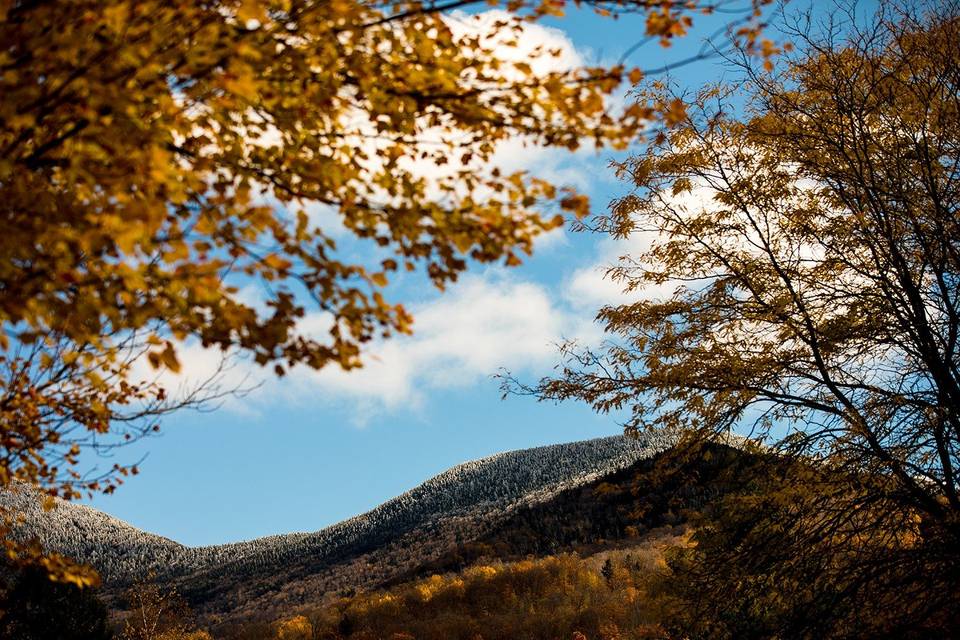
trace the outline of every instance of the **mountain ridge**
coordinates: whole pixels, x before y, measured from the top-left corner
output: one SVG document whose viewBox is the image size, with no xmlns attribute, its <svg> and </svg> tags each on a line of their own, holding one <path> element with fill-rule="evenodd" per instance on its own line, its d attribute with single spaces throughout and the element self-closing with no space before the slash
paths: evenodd
<svg viewBox="0 0 960 640">
<path fill-rule="evenodd" d="M 378 584 L 399 572 L 442 555 L 453 545 L 477 536 L 516 507 L 541 502 L 563 490 L 579 486 L 662 451 L 672 445 L 675 439 L 662 434 L 633 439 L 617 436 L 505 452 L 458 464 L 368 511 L 316 531 L 279 534 L 232 543 L 191 547 L 137 528 L 88 506 L 62 502 L 50 513 L 22 493 L 0 495 L 0 503 L 28 515 L 19 535 L 38 538 L 46 547 L 90 564 L 100 571 L 108 588 L 117 591 L 134 579 L 153 573 L 159 580 L 178 585 L 193 603 L 210 612 L 225 612 L 240 599 L 276 598 L 276 593 L 304 591 L 319 592 Z"/>
</svg>

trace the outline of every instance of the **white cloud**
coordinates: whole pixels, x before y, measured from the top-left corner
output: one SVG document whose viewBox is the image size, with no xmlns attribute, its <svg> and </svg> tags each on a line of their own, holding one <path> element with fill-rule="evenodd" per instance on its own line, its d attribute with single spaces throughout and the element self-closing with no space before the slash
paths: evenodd
<svg viewBox="0 0 960 640">
<path fill-rule="evenodd" d="M 503 367 L 516 371 L 545 371 L 556 359 L 555 343 L 578 331 L 583 323 L 578 317 L 555 303 L 545 288 L 535 283 L 514 280 L 500 273 L 488 272 L 487 277 L 471 276 L 437 299 L 414 308 L 415 335 L 398 337 L 374 345 L 367 354 L 364 368 L 348 372 L 332 367 L 318 372 L 297 368 L 290 377 L 297 394 L 307 390 L 312 398 L 322 396 L 326 401 L 361 400 L 368 404 L 357 414 L 360 421 L 380 412 L 421 407 L 430 394 L 437 390 L 468 386 L 481 381 Z"/>
<path fill-rule="evenodd" d="M 444 17 L 455 39 L 488 35 L 481 38 L 481 45 L 491 49 L 493 55 L 501 64 L 496 73 L 505 80 L 522 81 L 526 76 L 514 67 L 514 63 L 528 63 L 532 75 L 541 77 L 550 73 L 568 71 L 584 66 L 584 60 L 569 37 L 561 30 L 527 22 L 516 22 L 516 16 L 499 8 L 473 15 L 455 12 Z M 465 169 L 479 171 L 495 166 L 505 175 L 523 170 L 557 185 L 585 188 L 590 178 L 583 170 L 586 156 L 595 154 L 589 143 L 574 153 L 562 148 L 552 148 L 535 144 L 533 140 L 518 136 L 496 143 L 491 157 L 482 163 L 476 156 L 465 164 L 458 153 L 444 158 L 445 164 L 437 165 L 433 160 L 411 157 L 401 158 L 399 164 L 417 177 L 427 179 L 427 197 L 441 199 L 445 197 L 436 187 L 442 181 L 447 180 Z M 467 134 L 427 127 L 420 135 L 423 140 L 464 140 Z M 373 137 L 357 142 L 371 160 L 371 169 L 378 167 L 377 142 Z M 472 194 L 477 201 L 494 194 L 483 189 L 477 189 Z M 516 24 L 518 30 L 494 27 L 498 23 Z M 549 55 L 550 51 L 560 52 L 558 56 Z"/>
<path fill-rule="evenodd" d="M 133 362 L 128 379 L 136 384 L 145 383 L 162 387 L 173 402 L 182 401 L 196 393 L 201 397 L 222 396 L 215 400 L 224 408 L 239 414 L 256 413 L 256 407 L 245 400 L 246 392 L 252 392 L 265 379 L 259 367 L 251 366 L 249 360 L 234 356 L 229 357 L 217 348 L 206 348 L 195 342 L 177 344 L 177 355 L 180 366 L 180 373 L 174 373 L 164 367 L 157 369 L 150 365 L 145 356 Z"/>
<path fill-rule="evenodd" d="M 604 305 L 617 304 L 626 304 L 645 299 L 662 298 L 671 294 L 676 287 L 676 283 L 666 283 L 662 285 L 647 285 L 629 292 L 625 291 L 626 282 L 615 280 L 609 273 L 612 268 L 625 265 L 628 260 L 637 258 L 649 249 L 655 237 L 654 234 L 637 232 L 624 239 L 604 239 L 598 245 L 596 257 L 592 263 L 573 272 L 565 283 L 564 294 L 567 301 L 574 307 L 596 309 Z"/>
<path fill-rule="evenodd" d="M 223 408 L 236 413 L 260 413 L 279 402 L 302 406 L 349 406 L 354 421 L 360 426 L 383 414 L 403 410 L 420 410 L 434 393 L 484 382 L 501 368 L 533 376 L 547 373 L 557 360 L 556 343 L 574 337 L 593 343 L 600 335 L 589 314 L 564 304 L 538 283 L 519 280 L 501 270 L 488 270 L 485 274 L 469 276 L 432 300 L 413 306 L 414 334 L 375 342 L 365 351 L 364 367 L 346 372 L 333 364 L 319 371 L 297 366 L 283 378 L 275 378 L 270 370 L 257 366 L 248 359 L 235 359 L 220 383 L 225 388 L 260 386 L 245 397 L 227 399 Z M 182 367 L 179 376 L 164 370 L 158 374 L 145 367 L 140 371 L 156 377 L 171 391 L 188 389 L 215 373 L 220 362 L 220 352 L 186 344 L 178 350 Z M 325 313 L 308 314 L 299 325 L 303 332 L 320 338 L 329 329 L 330 319 Z"/>
<path fill-rule="evenodd" d="M 471 15 L 458 10 L 445 16 L 445 20 L 455 38 L 461 39 L 465 37 L 492 34 L 483 37 L 481 45 L 492 48 L 497 58 L 506 63 L 524 62 L 529 64 L 534 75 L 542 76 L 551 72 L 568 70 L 583 66 L 584 60 L 573 43 L 564 31 L 537 23 L 519 22 L 520 30 L 516 32 L 495 27 L 499 23 L 515 24 L 517 19 L 515 14 L 499 9 L 494 9 Z M 505 79 L 518 80 L 524 78 L 521 72 L 505 65 L 502 71 Z M 551 48 L 560 51 L 558 56 L 547 55 Z M 542 51 L 543 55 L 535 55 L 538 49 Z"/>
<path fill-rule="evenodd" d="M 534 240 L 535 253 L 538 254 L 561 247 L 569 246 L 570 245 L 565 226 L 561 226 L 550 231 L 536 236 Z"/>
<path fill-rule="evenodd" d="M 566 281 L 564 295 L 568 302 L 575 307 L 587 307 L 596 308 L 604 305 L 627 304 L 643 300 L 661 300 L 669 298 L 677 289 L 686 286 L 682 281 L 667 281 L 661 284 L 643 283 L 627 292 L 627 282 L 615 279 L 610 272 L 612 268 L 623 267 L 634 269 L 632 277 L 637 278 L 642 270 L 649 267 L 642 259 L 657 241 L 659 234 L 655 231 L 637 231 L 624 238 L 606 238 L 599 243 L 595 259 L 591 264 L 574 271 Z M 679 216 L 693 216 L 712 206 L 716 191 L 702 183 L 687 192 L 676 194 L 664 193 L 661 206 L 672 209 Z"/>
</svg>

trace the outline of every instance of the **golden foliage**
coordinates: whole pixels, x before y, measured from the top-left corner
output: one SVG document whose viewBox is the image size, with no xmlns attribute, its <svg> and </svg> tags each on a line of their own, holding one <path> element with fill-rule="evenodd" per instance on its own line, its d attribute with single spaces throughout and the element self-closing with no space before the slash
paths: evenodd
<svg viewBox="0 0 960 640">
<path fill-rule="evenodd" d="M 19 520 L 12 514 L 3 514 L 4 522 L 0 524 L 0 540 L 8 566 L 22 568 L 36 566 L 42 567 L 51 581 L 68 584 L 82 588 L 99 586 L 100 578 L 97 572 L 88 566 L 80 565 L 61 554 L 48 551 L 34 540 L 23 540 L 12 534 Z"/>
<path fill-rule="evenodd" d="M 601 558 L 582 559 L 573 554 L 504 564 L 475 565 L 458 574 L 436 575 L 383 592 L 368 593 L 340 599 L 308 615 L 319 638 L 416 638 L 423 640 L 523 637 L 533 639 L 571 638 L 576 635 L 595 640 L 628 640 L 663 637 L 656 624 L 660 605 L 645 597 L 647 580 L 651 577 L 650 557 L 662 557 L 660 548 L 651 547 L 610 553 L 616 579 L 608 584 L 600 575 Z"/>
<path fill-rule="evenodd" d="M 586 130 L 601 144 L 628 142 L 640 126 L 637 119 L 614 119 L 601 98 L 618 84 L 620 71 L 595 68 L 535 75 L 525 62 L 506 75 L 493 46 L 515 46 L 521 19 L 504 19 L 489 32 L 456 34 L 436 12 L 414 11 L 403 20 L 366 2 L 135 3 L 118 0 L 8 5 L 0 26 L 5 43 L 0 168 L 8 231 L 3 237 L 2 320 L 13 332 L 0 340 L 29 343 L 55 333 L 78 346 L 110 347 L 111 337 L 134 330 L 151 334 L 150 363 L 176 371 L 179 365 L 173 339 L 197 338 L 205 345 L 253 350 L 258 362 L 358 365 L 359 345 L 379 333 L 409 331 L 410 316 L 378 295 L 392 271 L 421 262 L 438 287 L 455 278 L 469 260 L 506 260 L 530 249 L 533 236 L 560 223 L 531 211 L 532 204 L 555 193 L 553 186 L 518 173 L 506 175 L 485 166 L 499 141 L 523 135 L 533 143 L 577 148 Z M 398 254 L 375 269 L 338 259 L 329 230 L 316 225 L 308 208 L 320 204 L 332 208 L 350 231 Z M 307 339 L 293 329 L 304 308 L 290 296 L 294 286 L 305 288 L 335 320 L 326 339 Z M 270 318 L 262 318 L 240 300 L 224 275 L 228 271 L 274 284 Z M 427 183 L 410 161 L 439 165 L 469 155 L 463 167 Z M 66 352 L 59 359 L 85 358 L 84 353 Z"/>
<path fill-rule="evenodd" d="M 277 640 L 310 640 L 313 636 L 313 628 L 309 620 L 304 616 L 300 615 L 281 622 L 277 627 L 276 636 Z"/>
<path fill-rule="evenodd" d="M 201 630 L 194 630 L 192 631 L 171 631 L 165 632 L 158 636 L 158 640 L 213 640 L 213 638 L 207 631 Z"/>
</svg>

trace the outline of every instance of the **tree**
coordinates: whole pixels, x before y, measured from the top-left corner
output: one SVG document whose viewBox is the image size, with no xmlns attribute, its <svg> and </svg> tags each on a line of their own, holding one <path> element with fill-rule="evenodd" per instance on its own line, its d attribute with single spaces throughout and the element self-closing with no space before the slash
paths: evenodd
<svg viewBox="0 0 960 640">
<path fill-rule="evenodd" d="M 781 500 L 751 512 L 764 516 L 766 554 L 815 560 L 824 572 L 865 562 L 864 581 L 838 591 L 849 604 L 856 589 L 887 594 L 881 601 L 913 621 L 928 604 L 956 617 L 960 532 L 960 355 L 960 226 L 960 6 L 956 2 L 900 3 L 891 1 L 865 26 L 855 11 L 817 26 L 809 14 L 782 18 L 788 39 L 801 46 L 772 69 L 757 69 L 748 56 L 731 58 L 744 72 L 741 86 L 710 86 L 697 95 L 681 122 L 616 170 L 634 188 L 589 227 L 649 243 L 647 251 L 623 258 L 610 272 L 637 301 L 603 307 L 598 316 L 610 339 L 603 349 L 567 345 L 561 374 L 526 390 L 544 399 L 581 399 L 603 412 L 628 409 L 627 430 L 680 428 L 703 438 L 740 429 L 792 460 L 818 460 L 816 470 L 796 464 L 773 494 Z M 750 559 L 757 546 L 740 544 L 745 528 L 727 528 L 728 566 L 784 568 L 783 562 Z M 668 101 L 668 85 L 648 85 L 643 97 Z M 783 570 L 764 583 L 756 572 L 755 595 L 780 577 L 805 582 Z M 732 92 L 745 90 L 750 97 L 742 110 L 731 104 Z M 783 493 L 793 485 L 802 487 L 803 499 Z M 913 607 L 917 593 L 928 599 L 923 607 Z"/>
<path fill-rule="evenodd" d="M 124 640 L 210 640 L 210 636 L 206 631 L 196 629 L 191 619 L 192 613 L 185 601 L 174 588 L 162 588 L 153 581 L 151 575 L 134 583 L 125 594 L 125 602 L 128 613 L 123 623 L 120 638 Z"/>
<path fill-rule="evenodd" d="M 604 563 L 601 569 L 601 575 L 609 585 L 612 580 L 614 575 L 614 570 L 611 559 L 607 558 Z"/>
<path fill-rule="evenodd" d="M 50 580 L 46 571 L 34 566 L 15 574 L 12 586 L 5 592 L 0 603 L 0 637 L 4 640 L 108 640 L 113 637 L 108 627 L 106 607 L 92 590 L 79 588 L 72 584 L 59 584 Z"/>
<path fill-rule="evenodd" d="M 716 500 L 694 519 L 696 545 L 674 550 L 668 561 L 668 569 L 655 578 L 651 589 L 666 605 L 660 622 L 676 636 L 720 638 L 866 638 L 889 637 L 921 639 L 949 635 L 958 622 L 956 549 L 939 535 L 920 535 L 902 525 L 904 505 L 886 495 L 883 478 L 836 477 L 831 470 L 807 462 L 765 455 L 736 479 L 740 488 Z"/>
<path fill-rule="evenodd" d="M 160 415 L 229 392 L 203 384 L 185 399 L 172 397 L 154 378 L 133 373 L 139 362 L 178 372 L 178 348 L 185 342 L 242 353 L 282 375 L 291 365 L 359 367 L 364 342 L 410 331 L 412 319 L 402 306 L 388 302 L 383 292 L 393 272 L 420 268 L 441 289 L 475 261 L 517 265 L 536 235 L 562 224 L 561 210 L 583 215 L 589 207 L 585 196 L 530 175 L 504 172 L 490 164 L 499 142 L 518 137 L 535 144 L 576 149 L 583 141 L 623 148 L 652 119 L 677 116 L 677 104 L 634 105 L 615 115 L 604 100 L 626 76 L 635 81 L 643 72 L 616 67 L 539 71 L 558 51 L 535 50 L 514 61 L 496 53 L 518 46 L 525 21 L 562 13 L 564 0 L 511 1 L 497 19 L 477 27 L 455 27 L 443 12 L 482 3 L 366 0 L 213 0 L 206 2 L 50 0 L 17 0 L 0 3 L 0 194 L 4 231 L 0 244 L 0 488 L 23 482 L 71 499 L 86 491 L 112 490 L 133 467 L 118 465 L 94 478 L 75 469 L 83 449 L 117 446 L 153 430 Z M 602 13 L 632 11 L 647 15 L 647 34 L 666 43 L 687 31 L 693 13 L 712 5 L 662 0 L 594 0 L 586 3 Z M 335 219 L 354 237 L 369 243 L 363 255 L 347 254 L 322 219 Z M 735 37 L 760 50 L 760 20 L 749 11 Z M 309 308 L 326 317 L 327 330 L 312 335 L 296 324 Z M 247 285 L 265 290 L 264 313 L 240 294 Z M 24 554 L 7 538 L 10 556 Z M 752 12 L 770 0 L 752 0 Z"/>
</svg>

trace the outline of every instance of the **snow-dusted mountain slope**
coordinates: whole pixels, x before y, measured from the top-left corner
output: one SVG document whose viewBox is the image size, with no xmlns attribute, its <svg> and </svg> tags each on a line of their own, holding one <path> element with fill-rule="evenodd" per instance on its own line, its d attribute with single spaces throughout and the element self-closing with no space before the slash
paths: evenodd
<svg viewBox="0 0 960 640">
<path fill-rule="evenodd" d="M 349 566 L 363 556 L 365 572 L 389 554 L 391 566 L 429 555 L 445 544 L 455 544 L 485 524 L 521 505 L 540 502 L 567 488 L 579 486 L 605 474 L 626 467 L 672 445 L 671 438 L 650 436 L 637 440 L 618 436 L 509 452 L 458 465 L 366 513 L 313 533 L 294 533 L 229 544 L 192 548 L 139 530 L 94 509 L 61 501 L 56 509 L 46 513 L 30 494 L 0 495 L 2 503 L 26 514 L 22 535 L 37 536 L 49 548 L 94 565 L 109 584 L 118 585 L 152 571 L 161 579 L 174 580 L 201 589 L 222 590 L 224 584 L 283 575 L 285 580 L 268 580 L 276 585 L 320 573 L 328 576 L 320 587 L 343 586 L 343 580 L 331 578 L 330 566 Z"/>
<path fill-rule="evenodd" d="M 125 566 L 134 567 L 136 563 L 123 563 L 122 559 L 133 559 L 149 554 L 153 559 L 152 564 L 156 566 L 175 564 L 189 551 L 185 546 L 161 536 L 145 532 L 105 513 L 85 505 L 56 500 L 56 507 L 50 511 L 44 511 L 40 497 L 28 488 L 16 492 L 0 493 L 0 503 L 9 513 L 22 515 L 25 521 L 15 531 L 24 538 L 38 537 L 45 548 L 63 553 L 99 568 L 108 570 Z"/>
</svg>

